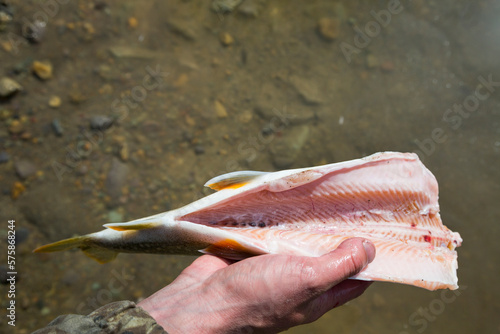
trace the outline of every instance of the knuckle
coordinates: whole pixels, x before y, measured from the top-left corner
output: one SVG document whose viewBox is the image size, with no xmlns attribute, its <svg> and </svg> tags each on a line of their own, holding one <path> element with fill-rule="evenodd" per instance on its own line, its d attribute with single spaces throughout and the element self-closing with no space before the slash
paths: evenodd
<svg viewBox="0 0 500 334">
<path fill-rule="evenodd" d="M 349 278 L 350 277 L 354 275 L 360 271 L 364 266 L 364 262 L 362 257 L 358 255 L 355 251 L 351 251 L 348 257 L 346 265 L 346 274 Z"/>
</svg>

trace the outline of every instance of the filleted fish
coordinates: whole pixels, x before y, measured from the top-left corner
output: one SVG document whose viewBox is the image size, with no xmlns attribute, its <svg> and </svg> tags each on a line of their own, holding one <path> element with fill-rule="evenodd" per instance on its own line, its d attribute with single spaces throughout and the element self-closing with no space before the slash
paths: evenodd
<svg viewBox="0 0 500 334">
<path fill-rule="evenodd" d="M 113 260 L 119 252 L 171 254 L 195 254 L 206 253 L 237 260 L 252 256 L 271 253 L 279 253 L 310 256 L 319 256 L 333 250 L 343 241 L 352 237 L 363 237 L 372 241 L 377 249 L 374 261 L 351 279 L 386 281 L 408 284 L 432 290 L 445 288 L 458 289 L 456 247 L 461 246 L 461 236 L 444 226 L 439 215 L 438 186 L 436 179 L 414 153 L 383 152 L 360 159 L 314 167 L 271 172 L 240 171 L 222 175 L 208 181 L 205 185 L 218 191 L 178 209 L 125 223 L 106 224 L 102 231 L 57 242 L 37 248 L 34 252 L 50 252 L 79 248 L 87 255 L 102 263 Z"/>
</svg>

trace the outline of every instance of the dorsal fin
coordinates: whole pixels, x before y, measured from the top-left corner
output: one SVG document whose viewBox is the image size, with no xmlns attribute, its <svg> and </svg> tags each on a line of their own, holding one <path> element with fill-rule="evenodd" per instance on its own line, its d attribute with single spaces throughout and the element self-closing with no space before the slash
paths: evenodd
<svg viewBox="0 0 500 334">
<path fill-rule="evenodd" d="M 145 222 L 139 222 L 133 223 L 135 222 L 125 223 L 113 223 L 105 224 L 104 227 L 112 229 L 118 231 L 140 230 L 145 229 L 152 228 L 157 226 L 162 223 L 160 223 L 147 221 Z"/>
<path fill-rule="evenodd" d="M 224 189 L 235 189 L 241 187 L 245 185 L 254 179 L 264 174 L 267 174 L 267 172 L 251 171 L 237 171 L 218 176 L 211 179 L 205 183 L 205 186 L 218 191 Z"/>
</svg>

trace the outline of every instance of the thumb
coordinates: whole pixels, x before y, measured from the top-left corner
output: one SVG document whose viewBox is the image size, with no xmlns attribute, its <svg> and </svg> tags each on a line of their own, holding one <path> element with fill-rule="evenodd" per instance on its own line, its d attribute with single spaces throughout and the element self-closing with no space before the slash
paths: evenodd
<svg viewBox="0 0 500 334">
<path fill-rule="evenodd" d="M 206 279 L 219 270 L 225 268 L 233 262 L 231 261 L 211 255 L 203 255 L 198 258 L 189 266 L 185 269 L 183 271 L 176 280 L 186 280 L 187 278 L 191 279 L 195 281 L 202 281 Z"/>
<path fill-rule="evenodd" d="M 318 294 L 328 290 L 339 283 L 356 274 L 365 268 L 374 259 L 376 251 L 373 243 L 366 239 L 360 238 L 351 238 L 343 242 L 333 251 L 315 259 L 314 267 L 316 274 L 311 287 L 315 289 Z"/>
</svg>

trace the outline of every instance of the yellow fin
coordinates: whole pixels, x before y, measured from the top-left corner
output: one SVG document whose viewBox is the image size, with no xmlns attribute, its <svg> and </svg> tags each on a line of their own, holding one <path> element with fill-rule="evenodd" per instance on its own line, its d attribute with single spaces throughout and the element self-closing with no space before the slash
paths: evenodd
<svg viewBox="0 0 500 334">
<path fill-rule="evenodd" d="M 152 228 L 157 226 L 161 223 L 151 222 L 140 222 L 136 223 L 130 222 L 132 223 L 114 223 L 106 224 L 103 226 L 117 231 L 121 231 L 138 230 Z"/>
<path fill-rule="evenodd" d="M 54 252 L 58 251 L 62 251 L 74 248 L 79 248 L 83 247 L 88 239 L 86 236 L 79 236 L 62 240 L 49 244 L 38 247 L 32 252 L 39 253 Z"/>
<path fill-rule="evenodd" d="M 267 172 L 250 171 L 238 171 L 235 172 L 224 174 L 213 178 L 206 182 L 205 186 L 218 191 L 224 189 L 236 189 L 243 186 L 247 184 L 254 179 L 264 174 L 267 174 Z"/>
<path fill-rule="evenodd" d="M 116 258 L 118 252 L 99 247 L 95 247 L 91 245 L 91 241 L 90 237 L 86 236 L 78 236 L 76 237 L 70 238 L 49 244 L 38 247 L 32 252 L 39 253 L 43 253 L 61 251 L 68 250 L 74 248 L 79 248 L 89 257 L 101 263 L 106 263 L 111 261 Z"/>
<path fill-rule="evenodd" d="M 82 249 L 82 250 L 85 254 L 86 255 L 91 258 L 102 264 L 109 262 L 115 259 L 118 254 L 118 252 L 103 248 L 97 247 L 90 247 L 86 249 Z"/>
<path fill-rule="evenodd" d="M 199 251 L 203 253 L 215 255 L 223 258 L 235 260 L 239 260 L 254 256 L 263 254 L 250 249 L 244 246 L 238 242 L 234 240 L 230 239 L 224 239 L 224 240 L 217 242 L 202 250 Z"/>
</svg>

